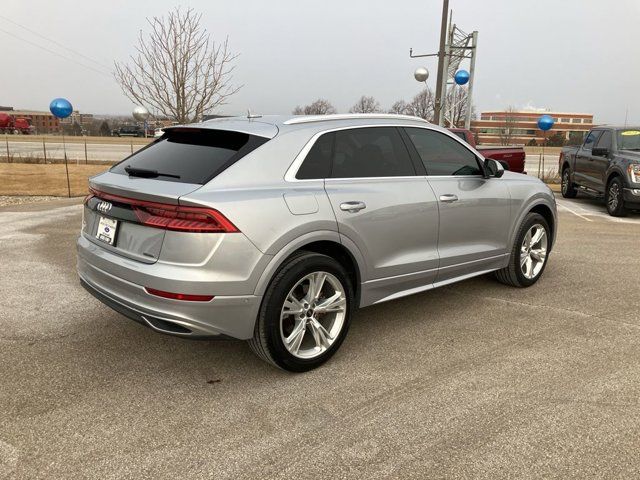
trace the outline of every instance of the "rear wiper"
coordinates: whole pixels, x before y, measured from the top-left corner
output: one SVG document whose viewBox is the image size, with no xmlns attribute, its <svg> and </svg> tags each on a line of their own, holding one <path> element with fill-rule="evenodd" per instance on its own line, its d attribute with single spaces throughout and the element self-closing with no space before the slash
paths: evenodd
<svg viewBox="0 0 640 480">
<path fill-rule="evenodd" d="M 182 178 L 178 175 L 170 174 L 158 172 L 157 170 L 145 169 L 128 166 L 124 168 L 124 169 L 129 176 L 134 176 L 144 178 L 155 178 L 161 176 L 179 179 Z"/>
</svg>

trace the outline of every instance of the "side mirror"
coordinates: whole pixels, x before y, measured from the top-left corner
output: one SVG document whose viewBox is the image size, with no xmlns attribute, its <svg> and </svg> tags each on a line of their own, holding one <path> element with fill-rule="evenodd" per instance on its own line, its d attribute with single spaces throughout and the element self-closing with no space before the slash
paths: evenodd
<svg viewBox="0 0 640 480">
<path fill-rule="evenodd" d="M 607 157 L 609 154 L 609 149 L 601 147 L 594 147 L 592 150 L 592 155 L 595 156 Z"/>
<path fill-rule="evenodd" d="M 503 176 L 504 172 L 504 167 L 500 163 L 493 159 L 487 158 L 484 163 L 485 170 L 487 177 L 492 177 L 499 178 Z"/>
</svg>

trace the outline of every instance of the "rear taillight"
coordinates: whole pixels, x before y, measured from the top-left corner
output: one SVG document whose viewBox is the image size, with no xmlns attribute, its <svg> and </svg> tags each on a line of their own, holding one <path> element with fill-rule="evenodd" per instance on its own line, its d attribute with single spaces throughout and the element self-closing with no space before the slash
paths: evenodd
<svg viewBox="0 0 640 480">
<path fill-rule="evenodd" d="M 177 300 L 186 301 L 195 301 L 206 302 L 210 301 L 215 297 L 212 295 L 185 294 L 168 292 L 147 287 L 145 287 L 145 291 L 150 294 L 159 297 Z"/>
<path fill-rule="evenodd" d="M 95 196 L 95 195 L 92 190 L 91 190 L 89 194 L 84 198 L 83 203 L 85 206 L 89 201 L 89 200 Z"/>
<path fill-rule="evenodd" d="M 208 233 L 229 233 L 238 232 L 238 230 L 229 220 L 216 210 L 198 207 L 186 207 L 169 205 L 153 204 L 133 206 L 133 210 L 142 224 L 153 227 L 176 231 Z"/>
<path fill-rule="evenodd" d="M 128 198 L 96 191 L 91 192 L 96 196 L 102 199 L 130 205 L 139 221 L 144 225 L 151 227 L 184 232 L 213 233 L 234 233 L 240 231 L 225 216 L 215 209 L 200 207 L 183 206 L 151 202 Z"/>
</svg>

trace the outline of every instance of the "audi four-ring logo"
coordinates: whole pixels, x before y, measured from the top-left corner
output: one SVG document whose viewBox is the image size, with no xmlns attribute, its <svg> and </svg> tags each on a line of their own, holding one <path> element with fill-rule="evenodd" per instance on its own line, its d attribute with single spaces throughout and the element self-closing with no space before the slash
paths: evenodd
<svg viewBox="0 0 640 480">
<path fill-rule="evenodd" d="M 97 206 L 97 210 L 103 213 L 106 213 L 110 211 L 112 207 L 112 204 L 109 202 L 105 201 L 101 201 Z"/>
</svg>

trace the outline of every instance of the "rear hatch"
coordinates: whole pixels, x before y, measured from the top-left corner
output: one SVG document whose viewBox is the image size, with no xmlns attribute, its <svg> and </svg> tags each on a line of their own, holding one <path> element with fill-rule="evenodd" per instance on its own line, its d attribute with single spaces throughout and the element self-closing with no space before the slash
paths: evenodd
<svg viewBox="0 0 640 480">
<path fill-rule="evenodd" d="M 90 194 L 85 201 L 82 232 L 86 238 L 105 249 L 134 260 L 146 263 L 154 263 L 158 260 L 167 231 L 176 231 L 188 233 L 221 233 L 235 231 L 233 224 L 213 208 L 188 207 L 180 205 L 179 198 L 198 189 L 241 158 L 257 148 L 276 133 L 267 137 L 239 131 L 207 128 L 179 127 L 168 129 L 162 137 L 114 166 L 108 171 L 90 179 Z"/>
</svg>

